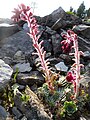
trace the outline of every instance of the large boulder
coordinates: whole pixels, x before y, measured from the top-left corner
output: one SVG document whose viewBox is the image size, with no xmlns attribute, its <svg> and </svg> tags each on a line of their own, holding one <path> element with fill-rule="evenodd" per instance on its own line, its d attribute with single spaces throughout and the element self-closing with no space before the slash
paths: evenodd
<svg viewBox="0 0 90 120">
<path fill-rule="evenodd" d="M 70 14 L 68 14 L 61 8 L 63 7 L 60 7 L 54 11 L 50 14 L 46 16 L 39 18 L 41 17 L 36 17 L 37 20 L 39 24 L 41 24 L 47 26 L 52 27 L 53 30 L 56 30 L 60 28 L 64 28 L 68 26 L 72 27 L 72 26 L 82 23 L 82 20 L 78 17 L 74 15 Z"/>
<path fill-rule="evenodd" d="M 8 57 L 13 58 L 16 52 L 20 50 L 21 51 L 24 53 L 27 52 L 28 53 L 29 51 L 29 53 L 33 51 L 32 41 L 25 31 L 23 30 L 21 31 L 20 31 L 15 34 L 11 36 L 1 40 L 0 43 L 0 48 L 1 46 L 0 50 L 0 54 L 1 58 L 5 59 L 4 58 L 4 57 Z"/>
<path fill-rule="evenodd" d="M 50 14 L 46 16 L 39 18 L 41 17 L 36 17 L 37 20 L 39 24 L 41 24 L 46 25 L 50 27 L 61 17 L 61 18 L 66 15 L 65 11 L 60 7 L 58 9 L 54 11 Z"/>
<path fill-rule="evenodd" d="M 73 30 L 78 34 L 81 36 L 83 36 L 83 38 L 85 38 L 90 39 L 90 26 L 84 25 L 85 24 L 82 24 L 75 26 Z"/>
</svg>

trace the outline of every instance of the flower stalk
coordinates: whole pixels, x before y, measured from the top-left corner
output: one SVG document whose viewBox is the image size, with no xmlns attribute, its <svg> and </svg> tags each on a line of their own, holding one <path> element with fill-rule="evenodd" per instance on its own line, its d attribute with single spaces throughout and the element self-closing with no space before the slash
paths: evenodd
<svg viewBox="0 0 90 120">
<path fill-rule="evenodd" d="M 70 53 L 70 55 L 74 55 L 74 59 L 72 59 L 76 62 L 72 65 L 71 70 L 73 72 L 68 72 L 66 78 L 66 79 L 68 82 L 72 82 L 74 86 L 75 99 L 79 94 L 79 90 L 80 84 L 79 82 L 81 78 L 80 75 L 80 70 L 81 66 L 82 66 L 84 65 L 80 64 L 80 55 L 83 55 L 83 52 L 81 51 L 79 51 L 78 46 L 78 40 L 77 36 L 73 31 L 69 30 L 67 31 L 67 35 L 65 34 L 62 36 L 67 40 L 62 41 L 62 44 L 65 46 L 62 47 L 65 53 L 66 52 L 68 51 L 69 53 L 72 49 L 73 47 L 74 49 L 74 53 Z"/>
<path fill-rule="evenodd" d="M 43 41 L 42 40 L 39 44 L 39 41 L 38 41 L 41 35 L 39 32 L 38 27 L 38 25 L 35 18 L 33 16 L 32 12 L 30 10 L 32 9 L 28 6 L 24 6 L 26 5 L 22 4 L 17 6 L 19 7 L 13 11 L 14 15 L 12 17 L 13 20 L 17 22 L 18 21 L 22 19 L 23 20 L 27 22 L 28 24 L 29 30 L 28 34 L 32 39 L 33 45 L 36 51 L 36 52 L 32 54 L 38 55 L 39 58 L 41 62 L 41 68 L 42 68 L 45 75 L 45 79 L 48 84 L 48 85 L 50 89 L 50 90 L 54 90 L 53 83 L 51 82 L 52 74 L 51 69 L 50 71 L 48 64 L 49 66 L 49 64 L 48 60 L 45 60 L 46 51 L 44 51 L 44 48 L 42 46 Z"/>
</svg>

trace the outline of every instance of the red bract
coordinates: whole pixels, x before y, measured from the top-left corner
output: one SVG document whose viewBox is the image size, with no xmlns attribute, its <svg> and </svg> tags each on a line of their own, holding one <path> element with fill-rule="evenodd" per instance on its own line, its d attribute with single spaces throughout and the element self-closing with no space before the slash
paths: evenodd
<svg viewBox="0 0 90 120">
<path fill-rule="evenodd" d="M 75 80 L 75 76 L 71 73 L 73 72 L 68 72 L 66 78 L 67 81 L 69 82 L 73 82 Z"/>
<path fill-rule="evenodd" d="M 74 76 L 72 72 L 68 72 L 66 78 L 67 82 L 68 82 L 72 83 L 74 88 L 74 92 L 76 92 L 76 79 L 75 74 Z"/>
<path fill-rule="evenodd" d="M 69 43 L 68 42 L 64 40 L 64 41 L 61 42 L 61 44 L 63 44 L 62 48 L 64 53 L 69 53 L 71 51 L 72 47 L 72 43 L 73 42 Z"/>
<path fill-rule="evenodd" d="M 15 14 L 10 18 L 12 19 L 16 22 L 20 20 L 20 18 L 21 10 L 20 10 L 17 8 L 18 9 L 14 8 L 14 11 L 11 11 Z"/>
<path fill-rule="evenodd" d="M 15 22 L 18 22 L 21 18 L 21 16 L 23 20 L 27 20 L 26 19 L 25 13 L 26 15 L 27 13 L 30 9 L 30 7 L 28 6 L 23 5 L 25 4 L 21 4 L 17 6 L 19 7 L 18 8 L 14 8 L 14 11 L 11 11 L 15 14 L 11 17 Z M 29 16 L 32 16 L 32 13 L 30 11 Z"/>
<path fill-rule="evenodd" d="M 62 37 L 67 40 L 64 40 L 60 43 L 63 44 L 62 48 L 64 53 L 69 53 L 70 52 L 72 48 L 73 42 L 72 32 L 69 30 L 68 29 L 67 34 L 63 34 Z"/>
<path fill-rule="evenodd" d="M 18 6 L 21 11 L 23 11 L 26 15 L 26 12 L 30 10 L 30 7 L 28 6 L 23 5 L 25 4 L 21 4 L 19 5 Z"/>
</svg>

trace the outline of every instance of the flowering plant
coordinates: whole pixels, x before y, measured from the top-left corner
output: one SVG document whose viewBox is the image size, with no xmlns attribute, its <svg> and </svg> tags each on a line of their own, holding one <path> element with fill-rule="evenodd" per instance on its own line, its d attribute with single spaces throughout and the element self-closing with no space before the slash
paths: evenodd
<svg viewBox="0 0 90 120">
<path fill-rule="evenodd" d="M 36 21 L 35 17 L 33 17 L 33 15 L 31 11 L 31 8 L 28 6 L 23 5 L 25 4 L 19 4 L 17 10 L 15 7 L 14 11 L 11 11 L 15 14 L 12 16 L 12 18 L 14 21 L 18 21 L 22 19 L 23 20 L 27 22 L 28 24 L 29 30 L 28 35 L 32 38 L 34 49 L 35 47 L 36 52 L 32 54 L 38 55 L 39 58 L 41 62 L 41 68 L 42 68 L 45 75 L 45 78 L 49 88 L 50 88 L 51 91 L 55 90 L 54 89 L 53 83 L 54 79 L 52 72 L 49 68 L 48 64 L 49 66 L 49 64 L 48 60 L 45 60 L 45 57 L 46 51 L 44 51 L 44 48 L 42 46 L 43 41 L 42 40 L 39 44 L 39 41 L 38 41 L 41 35 L 41 33 L 39 33 L 38 26 L 37 22 Z M 56 73 L 55 76 L 57 76 Z"/>
<path fill-rule="evenodd" d="M 73 72 L 68 72 L 66 78 L 66 79 L 68 82 L 72 82 L 74 86 L 75 99 L 78 95 L 79 93 L 79 86 L 80 84 L 79 83 L 81 78 L 80 73 L 80 67 L 84 65 L 80 64 L 80 55 L 83 55 L 83 52 L 78 50 L 78 40 L 77 36 L 73 31 L 69 30 L 68 29 L 67 34 L 63 34 L 63 37 L 67 40 L 64 40 L 60 43 L 63 44 L 62 48 L 64 52 L 69 52 L 73 49 L 71 48 L 74 48 L 74 53 L 70 53 L 70 55 L 74 55 L 74 59 L 72 59 L 76 62 L 72 65 L 71 70 Z"/>
</svg>

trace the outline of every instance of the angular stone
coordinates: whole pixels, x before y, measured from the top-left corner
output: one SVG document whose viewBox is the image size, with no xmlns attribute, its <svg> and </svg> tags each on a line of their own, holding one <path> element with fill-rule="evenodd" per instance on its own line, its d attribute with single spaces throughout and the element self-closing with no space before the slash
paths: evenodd
<svg viewBox="0 0 90 120">
<path fill-rule="evenodd" d="M 14 56 L 14 59 L 18 59 L 17 60 L 22 58 L 22 53 L 23 55 L 22 51 L 17 51 Z"/>
<path fill-rule="evenodd" d="M 55 34 L 51 36 L 52 44 L 53 49 L 53 53 L 54 55 L 59 54 L 62 52 L 61 46 L 60 42 L 61 44 L 62 38 L 59 34 Z"/>
<path fill-rule="evenodd" d="M 0 120 L 6 120 L 8 114 L 5 109 L 5 108 L 0 105 Z"/>
<path fill-rule="evenodd" d="M 4 90 L 4 88 L 10 81 L 12 73 L 13 73 L 13 69 L 7 64 L 6 65 L 4 61 L 0 59 L 0 90 L 1 92 L 3 88 Z"/>
<path fill-rule="evenodd" d="M 45 32 L 46 32 L 51 35 L 57 34 L 56 33 L 56 31 L 51 29 L 50 27 L 46 26 L 46 28 Z"/>
<path fill-rule="evenodd" d="M 17 64 L 12 68 L 16 71 L 17 68 L 19 73 L 20 71 L 21 73 L 26 72 L 30 72 L 32 69 L 32 67 L 30 67 L 30 63 L 19 63 Z"/>
<path fill-rule="evenodd" d="M 12 110 L 13 113 L 16 117 L 18 120 L 21 116 L 22 118 L 22 113 L 15 107 L 13 107 Z"/>
<path fill-rule="evenodd" d="M 57 70 L 67 72 L 68 71 L 68 67 L 63 63 L 65 62 L 59 62 L 61 63 L 57 63 L 55 66 Z"/>
<path fill-rule="evenodd" d="M 89 59 L 90 61 L 90 52 L 89 51 L 85 51 L 84 54 L 84 58 Z"/>
<path fill-rule="evenodd" d="M 21 74 L 21 73 L 17 75 L 17 81 L 19 84 L 32 86 L 32 85 L 36 84 L 37 85 L 42 85 L 44 82 L 44 78 L 41 73 L 42 72 L 36 71 L 31 71 L 30 73 L 26 74 Z"/>
<path fill-rule="evenodd" d="M 90 39 L 90 26 L 85 25 L 81 24 L 76 26 L 75 26 L 73 30 L 78 34 L 82 35 L 83 36 L 88 39 Z"/>
</svg>

